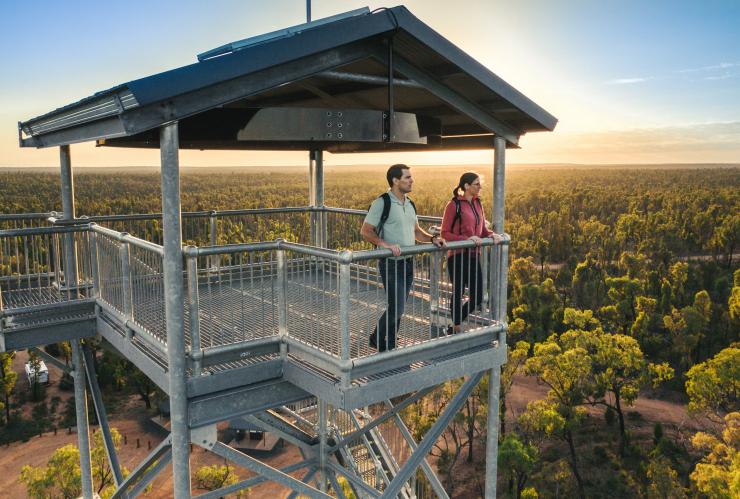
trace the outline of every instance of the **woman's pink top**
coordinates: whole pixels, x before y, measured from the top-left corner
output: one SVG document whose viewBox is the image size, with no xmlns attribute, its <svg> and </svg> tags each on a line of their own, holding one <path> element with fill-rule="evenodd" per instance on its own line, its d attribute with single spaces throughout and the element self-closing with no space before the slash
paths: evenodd
<svg viewBox="0 0 740 499">
<path fill-rule="evenodd" d="M 441 236 L 448 241 L 455 241 L 466 240 L 472 236 L 477 236 L 483 238 L 489 237 L 494 233 L 487 229 L 485 222 L 485 216 L 480 204 L 475 197 L 470 203 L 462 196 L 458 196 L 460 207 L 460 217 L 453 227 L 453 223 L 456 211 L 455 202 L 451 200 L 447 204 L 444 211 L 441 228 Z M 451 256 L 457 253 L 461 253 L 466 250 L 450 250 L 447 255 Z M 475 253 L 480 253 L 479 247 Z"/>
</svg>

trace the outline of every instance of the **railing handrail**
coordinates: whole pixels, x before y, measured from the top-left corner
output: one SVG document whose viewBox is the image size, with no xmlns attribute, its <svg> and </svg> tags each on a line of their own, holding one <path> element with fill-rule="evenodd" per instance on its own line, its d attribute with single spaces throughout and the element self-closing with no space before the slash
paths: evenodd
<svg viewBox="0 0 740 499">
<path fill-rule="evenodd" d="M 95 222 L 88 225 L 92 231 L 101 234 L 105 235 L 121 242 L 125 242 L 144 250 L 154 252 L 160 256 L 164 256 L 164 250 L 163 246 L 145 240 L 131 235 L 125 232 L 121 232 L 98 225 Z"/>
<path fill-rule="evenodd" d="M 476 242 L 469 240 L 463 241 L 448 241 L 444 247 L 438 247 L 431 243 L 400 247 L 400 253 L 399 257 L 416 255 L 422 253 L 441 252 L 445 251 L 472 248 L 476 247 Z M 362 261 L 372 259 L 390 257 L 395 257 L 390 249 L 382 248 L 377 248 L 370 250 L 365 250 L 353 251 L 351 257 L 352 262 Z M 508 245 L 511 237 L 507 234 L 501 234 L 501 241 L 496 241 L 492 238 L 483 238 L 481 246 Z"/>
<path fill-rule="evenodd" d="M 6 229 L 0 230 L 0 237 L 20 237 L 30 235 L 52 234 L 59 233 L 84 232 L 88 231 L 90 228 L 90 224 L 76 224 L 78 225 L 49 227 L 30 227 L 14 229 Z"/>
<path fill-rule="evenodd" d="M 50 215 L 49 211 L 45 213 L 30 213 L 10 214 L 0 213 L 0 221 L 9 220 L 16 220 L 20 219 L 24 220 L 39 219 L 47 219 Z"/>
</svg>

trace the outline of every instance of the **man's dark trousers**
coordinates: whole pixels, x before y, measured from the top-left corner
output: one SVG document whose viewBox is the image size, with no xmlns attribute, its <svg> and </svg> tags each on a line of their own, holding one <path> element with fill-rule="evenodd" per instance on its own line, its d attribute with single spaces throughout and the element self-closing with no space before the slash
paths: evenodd
<svg viewBox="0 0 740 499">
<path fill-rule="evenodd" d="M 395 259 L 388 258 L 380 260 L 378 266 L 383 285 L 386 291 L 387 303 L 386 311 L 381 315 L 370 339 L 370 345 L 377 348 L 380 352 L 396 348 L 396 336 L 405 307 L 406 302 L 412 286 L 414 273 L 413 264 L 413 258 L 409 258 Z"/>
</svg>

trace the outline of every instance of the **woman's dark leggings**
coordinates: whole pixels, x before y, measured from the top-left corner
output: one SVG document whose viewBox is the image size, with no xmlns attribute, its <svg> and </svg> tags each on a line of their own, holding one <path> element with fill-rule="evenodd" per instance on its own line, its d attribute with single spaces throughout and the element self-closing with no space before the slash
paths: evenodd
<svg viewBox="0 0 740 499">
<path fill-rule="evenodd" d="M 474 310 L 480 306 L 483 300 L 483 277 L 477 254 L 465 252 L 448 257 L 447 264 L 447 268 L 450 279 L 453 283 L 453 293 L 451 303 L 451 312 L 454 325 L 459 325 L 466 319 L 470 312 Z M 463 305 L 462 300 L 466 286 L 469 290 L 469 299 Z"/>
</svg>

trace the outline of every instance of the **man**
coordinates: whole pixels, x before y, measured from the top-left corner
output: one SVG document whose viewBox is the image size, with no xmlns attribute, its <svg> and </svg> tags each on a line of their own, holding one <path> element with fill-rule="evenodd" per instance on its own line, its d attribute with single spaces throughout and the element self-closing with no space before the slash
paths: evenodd
<svg viewBox="0 0 740 499">
<path fill-rule="evenodd" d="M 413 257 L 400 257 L 401 247 L 414 245 L 416 241 L 423 242 L 431 242 L 438 247 L 443 247 L 446 243 L 441 237 L 427 233 L 419 226 L 415 207 L 407 196 L 412 190 L 413 180 L 409 166 L 397 163 L 389 168 L 386 176 L 389 186 L 388 192 L 374 201 L 370 207 L 361 229 L 361 235 L 364 239 L 377 247 L 390 249 L 393 256 L 379 260 L 379 271 L 387 299 L 387 308 L 380 318 L 369 340 L 369 345 L 381 352 L 396 348 L 396 335 L 413 281 Z M 390 204 L 386 220 L 382 221 L 384 209 L 389 198 Z"/>
</svg>

